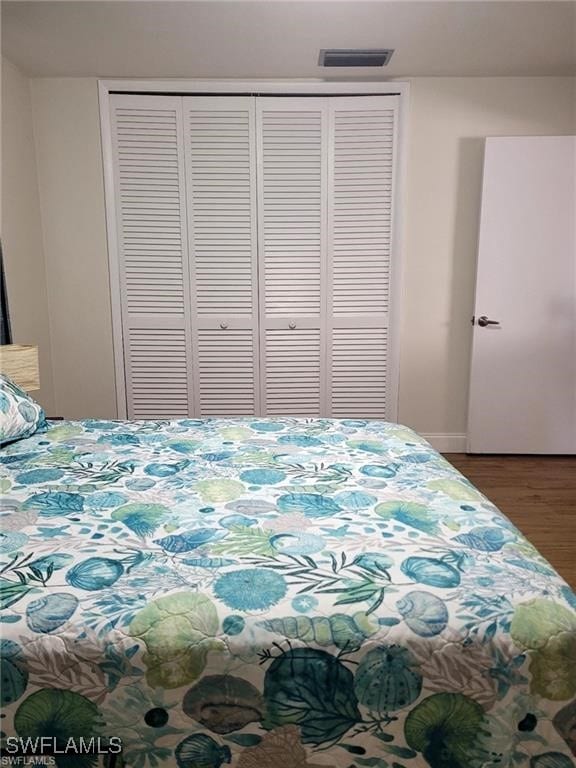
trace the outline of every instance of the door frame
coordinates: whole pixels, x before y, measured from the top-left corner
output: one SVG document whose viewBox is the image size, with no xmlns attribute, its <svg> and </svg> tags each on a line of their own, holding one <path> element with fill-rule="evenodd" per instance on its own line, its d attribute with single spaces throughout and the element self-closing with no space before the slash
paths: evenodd
<svg viewBox="0 0 576 768">
<path fill-rule="evenodd" d="M 105 209 L 113 339 L 117 417 L 127 419 L 127 408 L 120 289 L 120 267 L 117 230 L 113 164 L 113 151 L 110 102 L 109 98 L 112 93 L 195 96 L 193 95 L 302 96 L 398 95 L 399 99 L 397 133 L 398 141 L 393 160 L 394 187 L 393 196 L 391 251 L 393 255 L 390 271 L 390 291 L 389 408 L 388 419 L 397 421 L 400 377 L 400 346 L 402 319 L 401 310 L 403 287 L 403 268 L 404 218 L 406 183 L 406 155 L 410 83 L 403 81 L 390 81 L 258 80 L 174 79 L 166 80 L 99 79 L 98 89 L 105 200 Z"/>
</svg>

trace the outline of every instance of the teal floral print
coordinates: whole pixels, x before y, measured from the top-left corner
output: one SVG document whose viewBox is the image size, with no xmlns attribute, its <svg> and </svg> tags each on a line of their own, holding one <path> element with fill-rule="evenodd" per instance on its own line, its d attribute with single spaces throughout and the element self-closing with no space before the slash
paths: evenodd
<svg viewBox="0 0 576 768">
<path fill-rule="evenodd" d="M 0 446 L 29 436 L 38 431 L 44 432 L 46 424 L 45 415 L 41 406 L 37 403 L 23 390 L 19 387 L 5 374 L 0 374 Z"/>
<path fill-rule="evenodd" d="M 263 610 L 279 602 L 285 596 L 287 589 L 286 583 L 282 575 L 264 568 L 249 568 L 245 569 L 232 570 L 220 576 L 214 585 L 214 592 L 219 599 L 231 608 L 244 611 Z"/>
<path fill-rule="evenodd" d="M 236 419 L 52 422 L 46 430 L 9 443 L 0 453 L 1 524 L 0 541 L 0 672 L 2 679 L 2 736 L 122 739 L 122 768 L 434 768 L 576 768 L 576 595 L 500 511 L 410 428 L 376 421 L 253 417 Z M 92 759 L 58 756 L 57 768 L 92 766 Z"/>
<path fill-rule="evenodd" d="M 294 610 L 300 613 L 307 613 L 314 609 L 318 604 L 318 600 L 312 595 L 299 595 L 292 599 L 291 604 Z"/>
</svg>

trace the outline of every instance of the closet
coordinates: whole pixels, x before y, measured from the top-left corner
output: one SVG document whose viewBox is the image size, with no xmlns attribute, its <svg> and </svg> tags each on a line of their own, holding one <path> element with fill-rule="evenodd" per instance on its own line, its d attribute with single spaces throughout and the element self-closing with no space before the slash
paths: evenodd
<svg viewBox="0 0 576 768">
<path fill-rule="evenodd" d="M 139 419 L 199 416 L 282 415 L 393 418 L 392 354 L 389 327 L 393 260 L 392 215 L 397 159 L 398 96 L 187 96 L 110 94 L 113 193 L 115 265 L 111 276 L 120 304 L 121 328 L 115 328 L 116 342 L 121 343 L 127 417 Z"/>
</svg>

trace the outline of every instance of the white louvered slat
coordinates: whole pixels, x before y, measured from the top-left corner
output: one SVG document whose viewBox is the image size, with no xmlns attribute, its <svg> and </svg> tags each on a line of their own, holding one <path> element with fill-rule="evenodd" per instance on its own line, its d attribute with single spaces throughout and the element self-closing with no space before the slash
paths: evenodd
<svg viewBox="0 0 576 768">
<path fill-rule="evenodd" d="M 258 315 L 256 205 L 255 114 L 254 98 L 249 97 L 187 97 L 183 99 L 187 186 L 187 200 L 192 296 L 192 312 L 196 414 L 203 416 L 255 414 L 259 406 L 258 387 Z"/>
<path fill-rule="evenodd" d="M 332 347 L 332 381 L 331 392 L 332 416 L 337 417 L 385 418 L 387 411 L 387 393 L 388 365 L 387 360 L 388 334 L 386 329 L 372 328 L 357 328 L 351 329 L 337 328 L 333 330 Z"/>
<path fill-rule="evenodd" d="M 124 266 L 124 292 L 125 308 L 129 314 L 153 315 L 157 314 L 184 315 L 184 288 L 183 237 L 181 217 L 181 183 L 178 141 L 179 111 L 162 101 L 158 108 L 127 105 L 123 100 L 114 110 L 121 233 L 121 248 Z"/>
<path fill-rule="evenodd" d="M 285 415 L 314 416 L 319 414 L 321 409 L 320 368 L 320 330 L 312 328 L 299 330 L 269 329 L 265 333 L 264 367 L 266 371 L 265 402 L 265 413 L 269 415 Z"/>
<path fill-rule="evenodd" d="M 394 107 L 387 108 L 381 99 L 360 105 L 357 100 L 334 101 L 331 105 L 331 127 L 333 135 L 333 163 L 330 222 L 332 253 L 332 312 L 334 316 L 377 314 L 388 311 L 389 302 L 391 230 L 391 205 L 393 166 L 392 160 L 394 117 Z"/>
<path fill-rule="evenodd" d="M 154 328 L 130 328 L 127 337 L 127 360 L 131 394 L 129 406 L 130 419 L 185 418 L 189 413 L 187 346 L 185 330 Z"/>
<path fill-rule="evenodd" d="M 191 366 L 191 342 L 184 168 L 180 98 L 157 96 L 111 95 L 110 99 L 114 156 L 114 176 L 116 201 L 122 323 L 123 328 L 127 409 L 128 418 L 154 418 L 184 417 L 190 413 L 192 405 L 192 383 L 188 373 Z"/>
<path fill-rule="evenodd" d="M 260 309 L 261 343 L 264 347 L 261 376 L 264 414 L 321 415 L 325 400 L 325 310 L 327 157 L 326 130 L 327 105 L 325 99 L 265 98 L 257 101 Z"/>
<path fill-rule="evenodd" d="M 323 100 L 281 99 L 261 99 L 258 106 L 260 251 L 263 310 L 266 317 L 320 315 L 325 227 L 325 181 L 326 155 Z"/>
<path fill-rule="evenodd" d="M 252 415 L 256 414 L 256 387 L 254 362 L 255 352 L 253 331 L 249 329 L 232 329 L 218 330 L 200 329 L 198 333 L 198 354 L 196 362 L 198 372 L 199 416 L 229 416 Z"/>
<path fill-rule="evenodd" d="M 392 244 L 392 200 L 394 180 L 394 153 L 397 103 L 395 98 L 360 97 L 331 100 L 329 110 L 329 141 L 331 158 L 329 178 L 328 231 L 328 320 L 329 414 L 335 416 L 361 416 L 385 419 L 388 414 L 389 350 L 388 321 L 390 305 L 391 250 Z"/>
<path fill-rule="evenodd" d="M 192 282 L 195 313 L 198 317 L 214 315 L 231 315 L 251 318 L 256 315 L 255 206 L 253 98 L 241 98 L 191 97 L 184 99 L 186 151 L 188 190 L 188 214 L 192 268 Z"/>
</svg>

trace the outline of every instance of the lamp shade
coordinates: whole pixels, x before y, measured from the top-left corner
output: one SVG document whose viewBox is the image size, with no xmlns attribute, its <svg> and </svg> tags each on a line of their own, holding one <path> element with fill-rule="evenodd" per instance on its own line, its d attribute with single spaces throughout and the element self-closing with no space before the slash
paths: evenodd
<svg viewBox="0 0 576 768">
<path fill-rule="evenodd" d="M 0 345 L 0 373 L 7 375 L 17 386 L 26 391 L 38 390 L 40 386 L 39 372 L 38 349 L 36 346 L 30 346 L 10 344 L 10 345 Z"/>
</svg>

